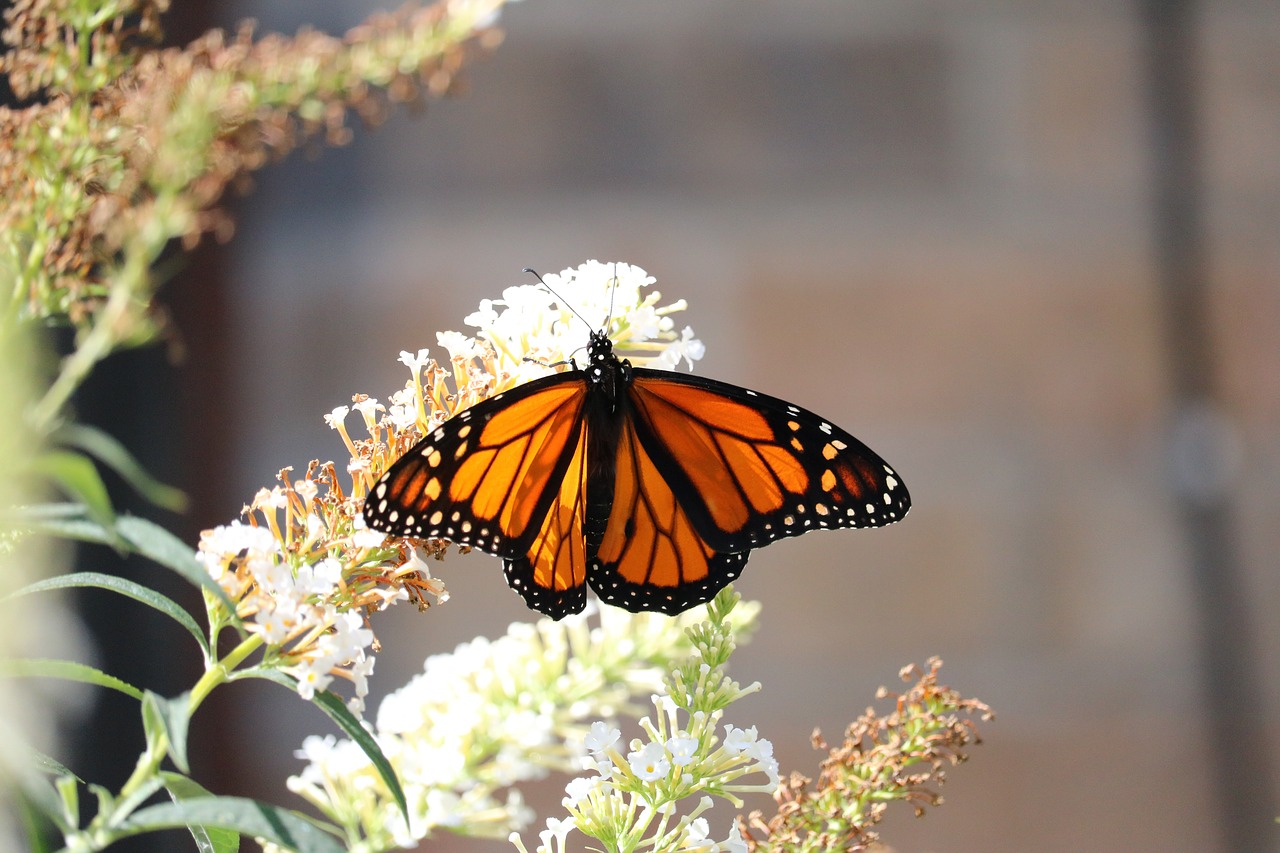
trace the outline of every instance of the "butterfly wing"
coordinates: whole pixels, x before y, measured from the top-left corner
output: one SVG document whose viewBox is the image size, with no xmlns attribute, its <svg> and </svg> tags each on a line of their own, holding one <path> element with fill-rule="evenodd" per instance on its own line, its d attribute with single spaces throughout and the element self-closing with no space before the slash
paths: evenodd
<svg viewBox="0 0 1280 853">
<path fill-rule="evenodd" d="M 394 536 L 444 539 L 504 557 L 508 581 L 535 609 L 554 615 L 581 609 L 585 598 L 586 563 L 582 528 L 585 512 L 585 457 L 587 442 L 584 418 L 587 384 L 581 373 L 572 371 L 532 381 L 476 404 L 440 426 L 393 464 L 371 490 L 363 512 L 368 526 Z"/>
<path fill-rule="evenodd" d="M 751 549 L 816 528 L 879 526 L 902 518 L 910 507 L 910 497 L 892 469 L 857 439 L 818 416 L 785 401 L 728 384 L 689 375 L 634 368 L 615 454 L 615 483 L 609 519 L 589 573 L 589 581 L 603 600 L 632 611 L 649 610 L 677 613 L 708 600 L 741 573 Z"/>
<path fill-rule="evenodd" d="M 504 561 L 504 571 L 508 584 L 524 598 L 529 607 L 557 620 L 570 613 L 580 612 L 585 607 L 587 570 L 586 539 L 584 528 L 586 513 L 587 430 L 584 425 L 577 433 L 577 440 L 569 451 L 569 463 L 557 488 L 549 484 L 547 490 L 553 497 L 536 535 L 525 549 L 525 554 Z"/>
<path fill-rule="evenodd" d="M 669 486 L 696 532 L 715 551 L 743 551 L 814 529 L 881 526 L 902 519 L 910 508 L 910 496 L 893 469 L 858 439 L 811 412 L 780 399 L 718 381 L 672 372 L 636 369 L 628 396 L 637 438 L 655 468 Z"/>
<path fill-rule="evenodd" d="M 614 491 L 609 517 L 602 540 L 590 564 L 589 581 L 602 600 L 633 612 L 650 609 L 674 615 L 712 598 L 723 587 L 738 576 L 748 557 L 747 551 L 721 553 L 709 545 L 694 526 L 685 508 L 687 501 L 673 490 L 669 480 L 660 474 L 644 443 L 638 438 L 636 421 L 629 417 L 624 420 L 615 452 Z"/>
</svg>

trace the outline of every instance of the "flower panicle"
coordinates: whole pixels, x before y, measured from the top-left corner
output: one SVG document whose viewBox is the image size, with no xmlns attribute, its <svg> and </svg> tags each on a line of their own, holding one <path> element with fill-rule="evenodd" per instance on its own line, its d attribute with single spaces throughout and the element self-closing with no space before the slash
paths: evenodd
<svg viewBox="0 0 1280 853">
<path fill-rule="evenodd" d="M 491 641 L 481 638 L 427 659 L 421 673 L 381 702 L 370 729 L 400 779 L 410 808 L 409 826 L 366 755 L 349 740 L 309 738 L 297 754 L 308 763 L 288 784 L 321 811 L 346 825 L 357 825 L 372 849 L 411 845 L 431 834 L 445 829 L 496 838 L 527 826 L 533 819 L 516 786 L 552 771 L 571 772 L 581 767 L 583 741 L 606 750 L 617 737 L 615 723 L 587 725 L 593 717 L 637 716 L 642 711 L 637 699 L 661 687 L 660 673 L 692 649 L 683 628 L 695 624 L 702 614 L 696 610 L 675 618 L 650 613 L 632 614 L 611 607 L 601 612 L 591 604 L 586 612 L 561 619 L 512 624 L 505 635 Z M 566 821 L 556 824 L 545 842 L 554 846 L 573 827 Z"/>
<path fill-rule="evenodd" d="M 914 682 L 904 693 L 893 693 L 882 687 L 876 697 L 894 700 L 893 710 L 883 716 L 871 708 L 847 728 L 843 744 L 830 748 L 817 730 L 812 737 L 814 748 L 828 750 L 816 782 L 796 772 L 781 782 L 774 796 L 780 807 L 769 819 L 759 810 L 737 820 L 740 833 L 749 851 L 856 851 L 868 849 L 879 837 L 872 827 L 879 822 L 889 801 L 902 801 L 911 805 L 918 817 L 943 801 L 934 788 L 945 781 L 944 768 L 964 761 L 967 748 L 981 742 L 974 717 L 985 721 L 993 718 L 990 708 L 976 699 L 967 699 L 937 681 L 942 661 L 935 657 L 928 660 L 925 669 L 911 664 L 899 673 L 903 681 Z"/>
<path fill-rule="evenodd" d="M 692 652 L 687 659 L 674 663 L 663 680 L 663 691 L 650 696 L 653 711 L 639 720 L 640 735 L 624 742 L 619 729 L 606 720 L 594 721 L 582 739 L 587 752 L 582 766 L 593 774 L 574 779 L 566 786 L 563 804 L 569 816 L 551 820 L 541 835 L 537 853 L 557 853 L 564 848 L 566 835 L 574 829 L 600 842 L 607 851 L 646 849 L 712 853 L 739 849 L 736 831 L 725 841 L 712 841 L 706 813 L 718 798 L 741 807 L 740 793 L 772 792 L 780 780 L 770 741 L 758 737 L 755 727 L 744 729 L 722 722 L 727 704 L 753 690 L 721 691 L 727 657 L 721 653 L 734 647 L 732 636 L 751 623 L 759 609 L 747 604 L 734 614 L 740 599 L 729 586 L 707 605 L 707 617 L 685 629 Z M 695 694 L 704 693 L 720 696 L 707 709 Z M 701 677 L 689 682 L 681 673 L 699 672 Z M 511 839 L 518 850 L 526 850 L 520 838 Z"/>
</svg>

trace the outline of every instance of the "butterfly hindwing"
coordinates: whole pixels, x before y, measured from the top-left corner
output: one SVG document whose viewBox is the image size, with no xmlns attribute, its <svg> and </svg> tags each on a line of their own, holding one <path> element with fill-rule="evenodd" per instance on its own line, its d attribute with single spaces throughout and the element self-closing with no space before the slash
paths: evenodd
<svg viewBox="0 0 1280 853">
<path fill-rule="evenodd" d="M 589 571 L 590 584 L 603 601 L 631 611 L 652 610 L 675 614 L 709 600 L 723 587 L 738 576 L 747 560 L 747 551 L 723 553 L 711 547 L 696 530 L 685 510 L 685 503 L 656 468 L 644 445 L 637 438 L 634 420 L 627 417 L 620 432 L 615 452 L 614 487 L 607 525 Z"/>
<path fill-rule="evenodd" d="M 639 441 L 703 540 L 718 551 L 744 551 L 813 529 L 880 526 L 903 518 L 910 506 L 910 497 L 893 470 L 876 454 L 851 435 L 809 411 L 782 400 L 722 382 L 688 375 L 636 368 L 629 391 L 631 418 Z"/>
<path fill-rule="evenodd" d="M 569 463 L 557 487 L 547 484 L 554 496 L 534 538 L 523 555 L 504 561 L 504 571 L 508 584 L 524 598 L 529 607 L 556 619 L 583 610 L 586 598 L 587 557 L 584 524 L 586 515 L 587 429 L 578 429 L 577 440 L 569 454 Z"/>
</svg>

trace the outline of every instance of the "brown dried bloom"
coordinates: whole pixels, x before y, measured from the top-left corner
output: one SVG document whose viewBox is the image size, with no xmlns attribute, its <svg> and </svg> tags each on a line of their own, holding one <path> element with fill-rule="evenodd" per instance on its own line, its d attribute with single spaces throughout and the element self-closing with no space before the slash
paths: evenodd
<svg viewBox="0 0 1280 853">
<path fill-rule="evenodd" d="M 0 67 L 18 96 L 34 102 L 20 109 L 0 109 L 0 281 L 0 317 L 68 321 L 79 332 L 79 349 L 37 412 L 37 422 L 48 423 L 89 368 L 113 349 L 154 339 L 159 327 L 151 311 L 152 265 L 175 237 L 188 247 L 206 233 L 228 238 L 231 224 L 215 208 L 227 186 L 310 138 L 338 145 L 350 137 L 345 118 L 352 109 L 369 121 L 382 117 L 389 102 L 445 95 L 456 89 L 458 73 L 472 49 L 496 44 L 496 33 L 487 27 L 505 0 L 452 0 L 427 8 L 378 14 L 340 39 L 308 30 L 290 38 L 272 35 L 256 39 L 247 25 L 233 37 L 214 30 L 184 48 L 157 49 L 160 16 L 168 0 L 120 0 L 112 4 L 65 0 L 18 0 L 6 11 Z"/>
<path fill-rule="evenodd" d="M 740 833 L 749 851 L 863 851 L 875 844 L 879 836 L 869 828 L 879 822 L 888 801 L 901 800 L 910 803 L 920 817 L 928 806 L 943 802 L 934 789 L 945 781 L 944 767 L 966 760 L 965 747 L 981 742 L 973 718 L 992 719 L 990 707 L 975 699 L 965 699 L 936 680 L 942 661 L 935 657 L 929 660 L 927 672 L 912 664 L 899 672 L 903 681 L 917 680 L 906 693 L 894 694 L 882 687 L 876 696 L 896 698 L 895 710 L 882 717 L 871 707 L 847 729 L 843 744 L 828 751 L 816 783 L 796 772 L 782 782 L 774 795 L 779 805 L 777 813 L 768 819 L 758 810 L 738 820 Z M 829 748 L 816 729 L 812 738 L 816 749 Z"/>
</svg>

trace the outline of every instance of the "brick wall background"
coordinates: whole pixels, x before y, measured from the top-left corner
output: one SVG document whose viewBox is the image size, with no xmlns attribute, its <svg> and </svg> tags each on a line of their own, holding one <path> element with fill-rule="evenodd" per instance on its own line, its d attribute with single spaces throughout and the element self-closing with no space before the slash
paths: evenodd
<svg viewBox="0 0 1280 853">
<path fill-rule="evenodd" d="M 223 522 L 282 466 L 341 452 L 320 416 L 359 390 L 382 398 L 403 382 L 397 352 L 424 346 L 531 266 L 551 272 L 591 258 L 635 262 L 656 275 L 663 294 L 690 301 L 685 318 L 709 347 L 697 371 L 785 397 L 822 412 L 867 441 L 900 469 L 916 500 L 908 522 L 883 531 L 813 535 L 757 553 L 738 589 L 765 602 L 761 633 L 735 660 L 739 679 L 763 681 L 765 691 L 738 707 L 774 741 L 784 769 L 812 770 L 811 727 L 835 735 L 905 663 L 941 654 L 946 680 L 998 709 L 972 762 L 950 774 L 945 806 L 921 821 L 897 813 L 884 833 L 898 851 L 1221 850 L 1205 731 L 1197 626 L 1185 546 L 1165 473 L 1170 384 L 1152 250 L 1148 135 L 1136 10 L 1122 2 L 741 2 L 529 0 L 505 12 L 506 43 L 470 74 L 471 94 L 358 136 L 351 147 L 268 169 L 241 208 L 234 266 L 237 449 Z M 1275 771 L 1280 730 L 1280 156 L 1280 6 L 1265 0 L 1202 3 L 1200 79 L 1215 370 L 1233 442 L 1226 476 L 1246 585 L 1270 742 L 1242 743 Z M 374 690 L 401 685 L 425 656 L 528 615 L 491 558 L 479 555 L 441 567 L 455 600 L 423 617 L 406 611 L 385 629 Z M 324 723 L 278 691 L 245 692 L 233 725 L 263 742 L 263 795 L 275 800 L 301 737 Z M 368 3 L 228 4 L 227 24 L 247 14 L 286 32 L 307 21 L 334 33 L 359 21 Z M 434 850 L 507 849 L 445 839 Z"/>
</svg>

